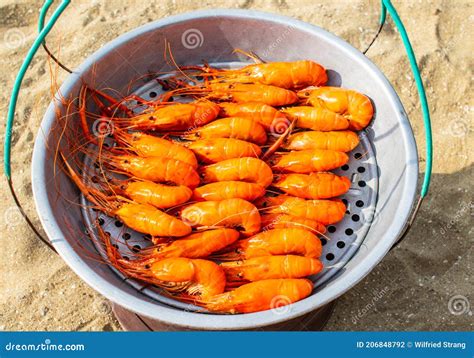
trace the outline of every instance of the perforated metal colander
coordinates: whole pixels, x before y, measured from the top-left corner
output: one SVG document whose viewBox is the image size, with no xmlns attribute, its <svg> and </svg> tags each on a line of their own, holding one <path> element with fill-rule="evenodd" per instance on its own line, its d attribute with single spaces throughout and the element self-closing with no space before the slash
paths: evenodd
<svg viewBox="0 0 474 358">
<path fill-rule="evenodd" d="M 32 170 L 34 197 L 43 226 L 57 251 L 74 271 L 91 286 L 116 303 L 136 313 L 177 327 L 199 329 L 245 329 L 268 326 L 303 316 L 332 301 L 355 285 L 383 258 L 402 232 L 409 217 L 415 196 L 418 170 L 418 158 L 412 131 L 402 105 L 390 84 L 377 67 L 358 51 L 340 39 L 319 28 L 290 18 L 253 11 L 218 10 L 195 12 L 167 18 L 141 27 L 118 38 L 105 46 L 86 60 L 66 81 L 60 89 L 61 96 L 76 97 L 82 83 L 91 83 L 96 88 L 113 88 L 125 94 L 130 80 L 146 74 L 169 70 L 164 64 L 162 53 L 166 39 L 171 45 L 176 62 L 183 65 L 199 63 L 204 59 L 209 62 L 230 63 L 244 60 L 232 50 L 240 48 L 255 52 L 269 61 L 314 60 L 329 69 L 329 84 L 354 89 L 367 95 L 373 100 L 376 110 L 375 120 L 365 131 L 360 133 L 361 143 L 351 154 L 350 162 L 335 173 L 351 177 L 352 185 L 350 191 L 342 198 L 347 201 L 348 210 L 342 222 L 329 227 L 322 260 L 327 268 L 314 278 L 315 288 L 311 296 L 282 310 L 271 310 L 249 314 L 233 315 L 205 314 L 193 312 L 193 308 L 160 295 L 159 291 L 126 279 L 108 266 L 91 259 L 86 250 L 99 250 L 83 235 L 75 234 L 94 230 L 93 221 L 98 214 L 69 203 L 80 203 L 78 190 L 58 168 L 54 168 L 53 154 L 48 148 L 55 148 L 56 108 L 53 103 L 46 113 L 35 144 Z M 159 93 L 161 89 L 147 79 L 131 90 L 146 98 L 152 92 Z M 150 244 L 143 236 L 131 232 L 123 239 L 137 251 Z M 103 216 L 103 228 L 115 236 L 124 234 L 121 224 Z M 119 243 L 119 249 L 132 257 L 135 253 Z M 66 131 L 78 131 L 71 122 Z M 193 34 L 195 41 L 189 41 L 188 34 Z M 68 149 L 65 145 L 62 149 L 68 156 Z M 58 184 L 62 193 L 58 198 Z"/>
<path fill-rule="evenodd" d="M 337 175 L 343 175 L 351 179 L 351 189 L 341 197 L 347 207 L 345 218 L 335 225 L 329 226 L 326 238 L 322 238 L 323 254 L 321 258 L 324 268 L 322 272 L 310 278 L 315 282 L 315 289 L 327 282 L 348 262 L 363 242 L 376 213 L 376 202 L 378 187 L 378 178 L 375 154 L 365 132 L 360 132 L 360 144 L 351 152 L 349 163 L 334 171 Z M 107 261 L 107 256 L 102 246 L 102 242 L 97 233 L 96 226 L 101 225 L 103 230 L 112 237 L 114 242 L 121 255 L 129 259 L 138 259 L 141 249 L 152 245 L 150 238 L 146 235 L 124 228 L 121 222 L 104 214 L 98 214 L 82 194 L 81 201 L 83 205 L 83 214 L 88 230 L 96 246 L 103 258 Z M 126 282 L 157 301 L 183 309 L 204 311 L 201 307 L 194 307 L 162 295 L 161 290 L 132 279 L 127 279 Z M 134 94 L 146 100 L 152 100 L 164 92 L 162 87 L 156 80 L 152 80 L 136 90 Z M 84 160 L 84 180 L 90 182 L 91 170 L 94 166 L 94 158 L 89 157 Z M 236 68 L 243 67 L 246 63 L 234 63 L 228 64 L 212 64 L 213 67 L 226 68 Z M 129 105 L 138 114 L 144 109 L 133 100 Z M 97 167 L 94 175 L 101 176 L 101 171 Z M 124 275 L 113 269 L 118 274 L 125 279 Z M 91 181 L 88 185 L 94 185 Z"/>
</svg>

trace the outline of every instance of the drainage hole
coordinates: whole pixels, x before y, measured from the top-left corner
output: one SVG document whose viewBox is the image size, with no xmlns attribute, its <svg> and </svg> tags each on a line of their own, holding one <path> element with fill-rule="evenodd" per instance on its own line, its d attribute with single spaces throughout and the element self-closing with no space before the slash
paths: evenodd
<svg viewBox="0 0 474 358">
<path fill-rule="evenodd" d="M 354 222 L 358 222 L 360 219 L 359 215 L 355 214 L 353 215 L 351 216 L 353 217 L 351 217 Z"/>
<path fill-rule="evenodd" d="M 97 219 L 99 225 L 102 226 L 105 222 L 105 220 L 101 217 L 99 217 L 98 220 Z"/>
<path fill-rule="evenodd" d="M 329 252 L 326 256 L 326 258 L 328 261 L 332 261 L 335 257 L 334 254 L 330 253 Z"/>
<path fill-rule="evenodd" d="M 150 234 L 147 234 L 142 237 L 146 240 L 151 241 L 152 237 Z"/>
<path fill-rule="evenodd" d="M 341 169 L 345 171 L 347 171 L 349 168 L 350 167 L 346 164 L 342 166 Z"/>
<path fill-rule="evenodd" d="M 362 154 L 360 153 L 355 153 L 354 156 L 355 159 L 360 159 L 362 156 Z"/>
<path fill-rule="evenodd" d="M 365 187 L 366 186 L 366 182 L 362 180 L 363 181 L 359 181 L 358 184 L 360 187 Z"/>
<path fill-rule="evenodd" d="M 138 253 L 141 249 L 142 248 L 138 245 L 134 245 L 132 248 L 132 251 L 136 253 Z"/>
<path fill-rule="evenodd" d="M 115 222 L 115 226 L 118 227 L 122 227 L 123 225 L 123 223 L 121 221 L 117 220 Z"/>
<path fill-rule="evenodd" d="M 131 237 L 130 233 L 124 233 L 122 236 L 123 239 L 125 240 L 129 240 Z"/>
<path fill-rule="evenodd" d="M 106 231 L 104 234 L 108 237 L 111 237 L 111 233 Z"/>
<path fill-rule="evenodd" d="M 338 241 L 336 245 L 337 247 L 341 249 L 345 247 L 345 242 L 342 241 Z"/>
<path fill-rule="evenodd" d="M 348 205 L 348 201 L 346 199 L 342 199 L 343 204 L 346 206 Z"/>
<path fill-rule="evenodd" d="M 120 247 L 116 244 L 112 244 L 113 247 L 118 250 L 119 248 Z"/>
<path fill-rule="evenodd" d="M 364 173 L 365 172 L 365 168 L 363 167 L 358 167 L 357 170 L 359 173 Z"/>
<path fill-rule="evenodd" d="M 327 230 L 329 233 L 333 233 L 336 232 L 336 227 L 334 226 L 329 226 L 327 229 Z"/>
<path fill-rule="evenodd" d="M 149 94 L 150 98 L 155 98 L 157 95 L 158 94 L 154 91 L 151 91 Z"/>
<path fill-rule="evenodd" d="M 357 202 L 356 200 L 356 206 L 359 207 L 363 207 L 364 206 L 364 202 L 362 200 L 358 200 Z"/>
<path fill-rule="evenodd" d="M 349 228 L 345 230 L 345 234 L 349 236 L 353 234 L 353 229 Z"/>
<path fill-rule="evenodd" d="M 322 238 L 320 239 L 322 246 L 325 246 L 327 242 L 328 241 L 324 238 Z"/>
</svg>

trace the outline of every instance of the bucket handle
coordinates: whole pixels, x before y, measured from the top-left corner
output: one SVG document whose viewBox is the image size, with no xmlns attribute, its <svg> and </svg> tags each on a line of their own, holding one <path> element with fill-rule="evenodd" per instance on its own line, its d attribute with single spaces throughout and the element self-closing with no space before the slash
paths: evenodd
<svg viewBox="0 0 474 358">
<path fill-rule="evenodd" d="M 395 24 L 399 32 L 407 54 L 418 91 L 421 107 L 425 132 L 426 148 L 426 167 L 421 191 L 417 202 L 404 229 L 396 243 L 392 247 L 393 250 L 406 236 L 413 224 L 423 201 L 428 192 L 432 172 L 433 150 L 431 124 L 429 108 L 426 94 L 414 52 L 410 42 L 409 38 L 402 21 L 390 0 L 381 0 L 381 7 L 380 26 L 382 27 L 385 22 L 388 12 Z"/>
<path fill-rule="evenodd" d="M 40 12 L 39 29 L 39 33 L 27 54 L 25 59 L 22 64 L 15 80 L 9 104 L 6 124 L 6 128 L 4 144 L 4 171 L 10 191 L 20 212 L 30 227 L 42 242 L 46 244 L 51 250 L 56 251 L 50 242 L 42 236 L 33 224 L 25 212 L 16 195 L 13 187 L 11 171 L 11 140 L 15 113 L 19 92 L 27 70 L 30 65 L 33 58 L 58 19 L 70 3 L 70 0 L 62 0 L 61 4 L 56 8 L 48 22 L 44 26 L 44 17 L 55 0 L 46 0 Z"/>
</svg>

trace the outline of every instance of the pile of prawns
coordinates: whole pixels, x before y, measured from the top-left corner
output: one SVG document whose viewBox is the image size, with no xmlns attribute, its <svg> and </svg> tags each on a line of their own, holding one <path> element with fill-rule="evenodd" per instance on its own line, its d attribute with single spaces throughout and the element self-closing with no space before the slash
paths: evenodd
<svg viewBox="0 0 474 358">
<path fill-rule="evenodd" d="M 246 313 L 266 310 L 303 299 L 311 294 L 314 284 L 305 277 L 317 274 L 324 268 L 321 262 L 322 246 L 318 236 L 326 234 L 326 226 L 341 221 L 347 209 L 338 197 L 347 192 L 351 184 L 349 179 L 329 172 L 348 162 L 348 153 L 360 143 L 356 132 L 366 127 L 372 119 L 374 110 L 370 98 L 353 90 L 325 86 L 328 80 L 325 68 L 312 61 L 262 63 L 255 63 L 239 69 L 218 69 L 208 65 L 180 67 L 173 76 L 166 79 L 167 91 L 151 102 L 132 95 L 119 99 L 85 85 L 81 88 L 78 111 L 81 127 L 88 141 L 95 144 L 98 151 L 80 147 L 83 153 L 90 156 L 99 153 L 96 159 L 101 169 L 121 176 L 104 175 L 91 185 L 61 153 L 66 172 L 95 209 L 119 220 L 129 228 L 152 237 L 153 245 L 143 249 L 132 259 L 122 256 L 108 233 L 97 225 L 97 231 L 105 246 L 110 263 L 125 275 L 159 287 L 177 299 L 199 305 L 210 311 L 228 313 Z M 104 139 L 90 132 L 91 120 L 101 117 L 113 123 L 113 146 L 104 146 Z M 101 113 L 91 113 L 86 110 L 86 97 L 94 100 Z M 126 103 L 132 100 L 148 108 L 137 115 Z M 186 103 L 172 102 L 177 97 L 191 99 Z"/>
</svg>

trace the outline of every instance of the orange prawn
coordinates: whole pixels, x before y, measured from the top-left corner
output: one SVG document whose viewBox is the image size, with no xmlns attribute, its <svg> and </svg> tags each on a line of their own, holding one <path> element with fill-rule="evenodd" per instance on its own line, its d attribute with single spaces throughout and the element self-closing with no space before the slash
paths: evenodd
<svg viewBox="0 0 474 358">
<path fill-rule="evenodd" d="M 342 201 L 338 199 L 324 200 L 307 200 L 286 195 L 280 195 L 273 197 L 265 197 L 258 199 L 255 203 L 257 207 L 264 209 L 266 213 L 279 214 L 288 214 L 297 217 L 304 218 L 316 221 L 324 225 L 328 225 L 336 223 L 342 220 L 345 214 L 346 207 Z"/>
<path fill-rule="evenodd" d="M 276 309 L 282 306 L 296 302 L 305 298 L 310 295 L 313 289 L 313 283 L 307 279 L 268 279 L 249 283 L 241 286 L 231 291 L 216 295 L 206 301 L 196 302 L 211 311 L 230 313 L 248 313 L 262 311 L 270 309 Z"/>
<path fill-rule="evenodd" d="M 326 234 L 326 227 L 322 224 L 316 221 L 312 220 L 302 217 L 298 217 L 286 214 L 265 214 L 261 216 L 261 224 L 263 229 L 266 230 L 280 228 L 303 228 L 312 232 L 316 234 Z"/>
<path fill-rule="evenodd" d="M 259 184 L 237 181 L 220 181 L 222 182 L 211 183 L 194 189 L 193 194 L 193 200 L 204 200 L 211 201 L 228 199 L 233 198 L 238 198 L 250 201 L 254 200 L 265 195 L 265 188 Z"/>
<path fill-rule="evenodd" d="M 198 165 L 196 157 L 191 150 L 181 145 L 177 144 L 165 139 L 139 132 L 128 133 L 128 132 L 121 130 L 116 130 L 113 134 L 115 139 L 128 150 L 139 156 L 148 157 L 154 156 L 170 158 L 179 160 L 190 165 L 196 169 Z"/>
<path fill-rule="evenodd" d="M 129 129 L 149 130 L 160 131 L 177 131 L 186 130 L 207 124 L 216 118 L 220 111 L 220 107 L 216 104 L 210 101 L 198 101 L 191 103 L 181 103 L 166 105 L 148 112 L 129 118 L 112 118 L 113 121 Z"/>
<path fill-rule="evenodd" d="M 281 109 L 281 112 L 285 114 L 289 120 L 296 120 L 296 127 L 310 129 L 317 131 L 326 131 L 343 130 L 349 128 L 349 121 L 341 115 L 320 107 L 302 106 L 297 106 L 295 107 L 290 107 Z"/>
<path fill-rule="evenodd" d="M 355 148 L 360 142 L 358 135 L 351 131 L 331 131 L 327 132 L 317 131 L 302 131 L 304 132 L 293 133 L 283 142 L 281 147 L 288 150 L 303 150 L 316 149 L 333 150 L 343 152 L 348 152 Z"/>
<path fill-rule="evenodd" d="M 179 257 L 161 259 L 150 262 L 143 262 L 142 260 L 130 261 L 122 259 L 115 259 L 114 266 L 126 275 L 155 285 L 174 295 L 179 299 L 189 299 L 193 296 L 203 300 L 210 299 L 215 296 L 224 292 L 226 283 L 225 274 L 222 268 L 214 262 L 201 259 L 192 259 Z"/>
<path fill-rule="evenodd" d="M 90 202 L 94 204 L 94 208 L 112 216 L 116 217 L 133 230 L 153 236 L 170 236 L 174 237 L 185 236 L 191 233 L 191 226 L 176 218 L 161 211 L 153 206 L 146 204 L 138 204 L 132 201 L 127 201 L 116 196 L 108 197 L 98 190 L 93 188 L 88 188 L 81 180 L 66 160 L 64 156 L 61 154 L 69 176 L 84 195 Z"/>
<path fill-rule="evenodd" d="M 204 126 L 197 128 L 191 130 L 181 137 L 188 140 L 216 138 L 233 138 L 251 142 L 258 144 L 265 144 L 267 137 L 264 127 L 257 122 L 248 118 L 230 117 L 228 118 L 218 119 Z"/>
<path fill-rule="evenodd" d="M 324 268 L 320 260 L 308 257 L 292 255 L 280 255 L 276 256 L 261 256 L 241 261 L 225 262 L 221 263 L 221 267 L 225 270 L 227 281 L 256 281 L 268 279 L 301 278 L 319 273 Z"/>
<path fill-rule="evenodd" d="M 257 158 L 246 157 L 226 160 L 200 168 L 200 173 L 203 184 L 221 181 L 242 181 L 255 183 L 265 187 L 269 186 L 273 180 L 273 174 L 271 168 L 263 161 Z"/>
<path fill-rule="evenodd" d="M 281 255 L 293 254 L 313 258 L 317 258 L 321 256 L 322 250 L 321 242 L 317 236 L 308 230 L 301 228 L 283 228 L 279 229 L 274 229 L 261 232 L 249 238 L 238 241 L 229 247 L 224 251 L 230 251 L 225 253 L 214 255 L 218 259 L 224 261 L 244 259 L 248 259 L 262 256 Z"/>
<path fill-rule="evenodd" d="M 216 81 L 223 81 L 227 83 L 256 83 L 275 86 L 287 89 L 296 89 L 311 86 L 321 86 L 326 84 L 328 77 L 325 68 L 313 61 L 309 60 L 297 60 L 299 61 L 262 63 L 252 64 L 239 69 L 209 69 L 204 73 L 199 73 L 200 76 L 208 76 L 217 77 Z"/>
<path fill-rule="evenodd" d="M 374 113 L 374 109 L 371 100 L 366 96 L 356 91 L 352 90 L 335 87 L 319 87 L 321 88 L 303 90 L 298 93 L 298 97 L 306 99 L 306 102 L 317 108 L 321 108 L 342 115 L 349 120 L 351 129 L 356 130 L 364 129 L 370 122 Z"/>
<path fill-rule="evenodd" d="M 141 250 L 141 254 L 145 255 L 144 261 L 157 260 L 173 257 L 198 258 L 203 258 L 208 256 L 215 252 L 223 249 L 229 245 L 234 243 L 239 237 L 239 232 L 233 229 L 225 228 L 220 228 L 213 230 L 208 230 L 192 234 L 167 243 L 164 243 L 151 246 Z"/>
<path fill-rule="evenodd" d="M 298 97 L 295 92 L 289 90 L 274 86 L 259 84 L 244 84 L 210 83 L 206 90 L 209 91 L 208 97 L 216 99 L 232 101 L 233 102 L 251 102 L 258 98 L 259 102 L 272 106 L 283 106 L 292 104 L 298 101 Z"/>
<path fill-rule="evenodd" d="M 332 173 L 310 173 L 309 175 L 303 174 L 290 174 L 278 176 L 276 181 L 272 185 L 290 195 L 306 199 L 326 199 L 338 196 L 344 194 L 349 190 L 351 183 L 348 178 L 336 175 Z"/>
<path fill-rule="evenodd" d="M 219 201 L 207 201 L 195 203 L 187 206 L 180 211 L 180 216 L 183 221 L 194 227 L 228 227 L 235 228 L 240 231 L 244 236 L 252 235 L 259 231 L 261 222 L 260 215 L 257 208 L 251 203 L 245 200 L 237 198 L 227 199 Z"/>
<path fill-rule="evenodd" d="M 299 173 L 307 173 L 331 170 L 340 167 L 348 162 L 349 158 L 347 153 L 329 150 L 311 149 L 313 150 L 305 150 L 279 154 L 278 154 L 269 160 L 272 165 L 272 169 L 277 171 Z"/>
<path fill-rule="evenodd" d="M 245 157 L 259 157 L 261 153 L 261 150 L 259 146 L 255 144 L 241 140 L 232 138 L 215 138 L 211 139 L 206 139 L 198 140 L 185 145 L 192 151 L 201 162 L 208 164 L 216 163 L 224 160 Z"/>
<path fill-rule="evenodd" d="M 124 181 L 118 185 L 110 185 L 115 194 L 126 196 L 138 204 L 148 204 L 161 209 L 170 208 L 186 202 L 192 197 L 193 191 L 186 186 L 181 185 L 175 186 L 166 185 L 143 180 L 138 180 L 134 181 Z"/>
<path fill-rule="evenodd" d="M 260 102 L 247 102 L 239 103 L 223 102 L 218 104 L 221 108 L 220 116 L 225 117 L 240 117 L 253 119 L 262 125 L 267 131 L 272 127 L 272 123 L 281 122 L 287 120 L 286 116 L 281 112 L 273 107 Z"/>
<path fill-rule="evenodd" d="M 190 165 L 179 160 L 162 157 L 142 157 L 125 154 L 121 155 L 101 154 L 100 160 L 103 161 L 105 166 L 113 168 L 116 172 L 125 174 L 149 181 L 165 183 L 171 182 L 177 185 L 183 185 L 193 189 L 199 185 L 199 176 L 195 169 Z"/>
</svg>

